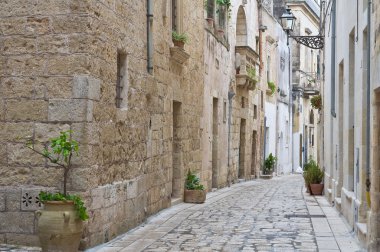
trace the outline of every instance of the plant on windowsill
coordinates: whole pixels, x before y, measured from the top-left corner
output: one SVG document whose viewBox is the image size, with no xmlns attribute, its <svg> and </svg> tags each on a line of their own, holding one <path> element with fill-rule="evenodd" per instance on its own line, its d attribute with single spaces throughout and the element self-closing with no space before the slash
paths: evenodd
<svg viewBox="0 0 380 252">
<path fill-rule="evenodd" d="M 178 33 L 175 31 L 173 31 L 172 34 L 172 38 L 174 45 L 178 47 L 183 49 L 184 48 L 184 44 L 187 44 L 189 40 L 188 37 L 189 36 L 185 33 Z"/>
<path fill-rule="evenodd" d="M 277 160 L 277 157 L 273 156 L 271 152 L 269 155 L 264 161 L 263 174 L 266 175 L 271 175 L 273 172 L 274 166 Z"/>
<path fill-rule="evenodd" d="M 274 82 L 269 81 L 267 84 L 269 89 L 270 89 L 270 95 L 273 95 L 274 94 L 276 90 L 276 86 Z"/>
<path fill-rule="evenodd" d="M 249 78 L 253 81 L 256 81 L 256 69 L 251 67 L 247 67 L 247 74 Z"/>
<path fill-rule="evenodd" d="M 321 110 L 322 108 L 322 99 L 321 95 L 315 95 L 317 96 L 313 96 L 310 101 L 311 102 L 311 106 L 315 109 Z"/>
<path fill-rule="evenodd" d="M 312 159 L 310 159 L 310 161 L 304 166 L 304 170 L 303 177 L 304 175 L 305 185 L 310 188 L 309 189 L 310 194 L 315 195 L 322 195 L 324 185 L 320 183 L 322 182 L 324 177 L 324 173 L 320 168 L 318 164 Z"/>
<path fill-rule="evenodd" d="M 184 198 L 184 202 L 191 203 L 204 203 L 206 199 L 206 192 L 203 185 L 201 183 L 200 185 L 200 180 L 198 176 L 193 172 L 189 170 L 186 177 L 185 185 Z"/>
<path fill-rule="evenodd" d="M 33 138 L 27 138 L 26 147 L 50 161 L 50 163 L 63 169 L 63 193 L 40 192 L 39 199 L 44 204 L 44 209 L 36 211 L 36 215 L 38 219 L 38 233 L 42 249 L 42 251 L 62 251 L 66 252 L 77 251 L 79 246 L 80 241 L 83 230 L 83 222 L 89 218 L 86 208 L 80 196 L 67 194 L 67 186 L 68 174 L 72 167 L 72 158 L 74 154 L 78 155 L 78 142 L 71 139 L 72 130 L 60 132 L 60 136 L 50 139 L 48 145 L 41 143 L 42 147 L 37 149 Z"/>
</svg>

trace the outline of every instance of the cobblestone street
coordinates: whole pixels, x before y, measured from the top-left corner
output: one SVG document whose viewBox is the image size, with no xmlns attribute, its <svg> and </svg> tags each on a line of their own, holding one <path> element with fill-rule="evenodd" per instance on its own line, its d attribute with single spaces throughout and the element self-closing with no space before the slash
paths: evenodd
<svg viewBox="0 0 380 252">
<path fill-rule="evenodd" d="M 304 192 L 303 179 L 300 175 L 289 175 L 291 176 L 276 177 L 271 180 L 257 180 L 241 183 L 209 193 L 205 204 L 188 204 L 182 203 L 165 210 L 150 218 L 142 225 L 108 243 L 86 251 L 93 252 L 182 251 L 325 251 L 361 251 L 357 241 L 335 209 L 328 205 L 324 197 L 312 197 Z M 0 247 L 0 251 L 41 251 L 34 248 L 22 248 L 11 245 Z"/>
<path fill-rule="evenodd" d="M 314 198 L 303 192 L 303 179 L 299 174 L 290 176 L 278 177 L 271 180 L 258 180 L 240 183 L 229 188 L 225 188 L 208 194 L 206 203 L 201 205 L 187 204 L 179 204 L 152 217 L 143 225 L 102 246 L 88 250 L 89 252 L 144 251 L 298 251 L 361 251 L 357 242 L 335 209 L 329 206 L 323 197 Z"/>
</svg>

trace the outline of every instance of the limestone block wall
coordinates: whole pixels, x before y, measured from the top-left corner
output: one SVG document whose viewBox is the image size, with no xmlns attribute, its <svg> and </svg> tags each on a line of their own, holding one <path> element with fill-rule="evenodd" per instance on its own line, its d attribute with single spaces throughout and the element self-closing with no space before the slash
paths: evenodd
<svg viewBox="0 0 380 252">
<path fill-rule="evenodd" d="M 380 97 L 379 93 L 380 81 L 380 77 L 378 71 L 380 63 L 380 47 L 378 41 L 380 37 L 380 3 L 373 1 L 372 3 L 373 13 L 372 17 L 371 44 L 371 80 L 371 113 L 370 117 L 371 123 L 371 167 L 371 186 L 370 190 L 371 202 L 371 208 L 369 213 L 367 222 L 368 228 L 367 243 L 368 241 L 368 250 L 372 252 L 378 250 L 380 246 L 380 208 L 379 204 L 380 194 L 380 183 L 379 154 L 378 156 L 379 151 L 380 119 Z"/>
<path fill-rule="evenodd" d="M 336 73 L 331 73 L 331 37 L 326 36 L 325 60 L 326 64 L 326 84 L 324 88 L 324 149 L 324 164 L 326 171 L 325 184 L 327 196 L 333 201 L 355 231 L 364 246 L 368 245 L 367 240 L 371 236 L 370 225 L 376 222 L 368 215 L 369 207 L 365 194 L 366 166 L 365 162 L 366 130 L 366 109 L 365 100 L 366 86 L 367 52 L 366 39 L 367 19 L 366 0 L 357 5 L 359 15 L 357 21 L 346 18 L 337 20 L 337 28 Z M 346 11 L 348 15 L 357 15 L 344 7 L 350 2 L 344 1 L 337 1 L 337 12 Z M 330 79 L 335 77 L 335 91 L 336 95 L 335 104 L 331 102 L 332 89 Z M 375 87 L 374 81 L 371 94 L 373 113 L 376 113 L 375 94 Z M 372 64 L 376 64 L 374 45 L 374 40 L 371 47 L 373 58 Z M 335 108 L 336 117 L 332 117 L 331 110 Z M 376 138 L 372 138 L 371 145 L 375 146 Z M 364 233 L 362 227 L 367 228 L 367 239 Z M 378 167 L 374 162 L 374 167 Z"/>
<path fill-rule="evenodd" d="M 261 156 L 263 143 L 261 127 L 263 123 L 263 116 L 262 109 L 263 99 L 261 99 L 262 83 L 259 68 L 257 68 L 256 72 L 259 82 L 255 84 L 255 90 L 250 90 L 245 87 L 239 86 L 235 82 L 232 90 L 235 94 L 232 104 L 231 147 L 231 170 L 234 180 L 241 179 L 250 179 L 258 177 L 261 166 Z M 230 21 L 231 23 L 230 38 L 232 63 L 236 62 L 236 53 L 235 46 L 247 46 L 258 54 L 259 50 L 257 42 L 258 34 L 258 6 L 256 2 L 251 2 L 243 6 L 241 1 L 233 1 L 233 7 Z M 236 82 L 236 67 L 232 65 L 233 70 L 232 75 Z M 242 40 L 240 34 L 246 30 L 246 37 Z M 245 22 L 246 29 L 243 27 Z M 256 134 L 254 140 L 254 131 Z M 256 116 L 255 113 L 255 106 L 256 108 Z"/>
<path fill-rule="evenodd" d="M 204 95 L 203 99 L 202 128 L 202 178 L 209 189 L 214 188 L 222 187 L 227 184 L 228 176 L 228 119 L 230 111 L 229 106 L 228 93 L 231 83 L 231 60 L 227 45 L 224 40 L 221 40 L 213 30 L 205 29 L 204 51 L 205 72 L 204 77 Z"/>
<path fill-rule="evenodd" d="M 170 205 L 173 182 L 173 138 L 179 139 L 179 150 L 183 154 L 179 174 L 184 174 L 187 169 L 201 170 L 200 122 L 203 75 L 203 49 L 197 45 L 203 44 L 203 2 L 182 4 L 183 31 L 189 33 L 190 43 L 184 48 L 190 57 L 185 64 L 178 64 L 170 54 L 171 40 L 170 6 L 168 1 L 154 1 L 153 12 L 153 74 L 147 72 L 147 38 L 146 1 L 31 1 L 12 0 L 2 4 L 0 11 L 0 206 L 0 242 L 38 245 L 36 234 L 36 220 L 32 211 L 41 207 L 36 196 L 40 190 L 62 190 L 62 171 L 48 164 L 46 160 L 35 155 L 24 147 L 22 137 L 33 136 L 35 140 L 46 141 L 63 130 L 72 129 L 80 145 L 80 156 L 75 159 L 69 182 L 69 191 L 82 194 L 89 209 L 90 218 L 85 228 L 81 248 L 90 247 L 109 240 L 142 222 L 146 217 Z M 123 101 L 121 109 L 115 106 L 118 52 L 126 55 L 125 80 L 122 95 Z M 181 102 L 180 126 L 173 137 L 173 101 Z"/>
</svg>

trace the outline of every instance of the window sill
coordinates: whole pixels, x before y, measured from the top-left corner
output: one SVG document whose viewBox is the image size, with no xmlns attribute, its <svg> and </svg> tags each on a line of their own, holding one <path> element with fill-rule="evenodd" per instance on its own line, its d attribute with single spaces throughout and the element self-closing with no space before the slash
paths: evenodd
<svg viewBox="0 0 380 252">
<path fill-rule="evenodd" d="M 226 38 L 226 34 L 225 33 L 223 29 L 223 31 L 211 25 L 206 21 L 205 28 L 205 30 L 209 33 L 220 43 L 229 51 L 230 50 L 230 46 Z"/>
<path fill-rule="evenodd" d="M 180 64 L 184 64 L 190 57 L 190 55 L 183 49 L 179 47 L 175 46 L 174 46 L 170 48 L 170 53 L 172 61 L 173 60 Z"/>
</svg>

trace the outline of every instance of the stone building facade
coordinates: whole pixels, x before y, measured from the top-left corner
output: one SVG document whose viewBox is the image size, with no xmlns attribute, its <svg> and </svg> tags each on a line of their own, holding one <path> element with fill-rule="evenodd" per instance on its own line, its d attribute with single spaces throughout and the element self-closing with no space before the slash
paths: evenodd
<svg viewBox="0 0 380 252">
<path fill-rule="evenodd" d="M 202 165 L 200 121 L 202 110 L 204 61 L 203 55 L 204 34 L 203 1 L 178 1 L 174 9 L 171 1 L 123 1 L 119 0 L 103 1 L 25 1 L 14 0 L 1 3 L 0 12 L 0 200 L 0 243 L 39 245 L 36 233 L 36 221 L 33 211 L 41 206 L 35 198 L 40 190 L 62 190 L 62 171 L 26 148 L 23 137 L 31 136 L 37 141 L 45 142 L 51 137 L 66 129 L 74 130 L 73 138 L 79 141 L 80 156 L 74 159 L 74 168 L 69 176 L 69 191 L 83 195 L 90 214 L 83 236 L 81 247 L 89 247 L 106 242 L 140 223 L 148 216 L 171 205 L 172 198 L 182 197 L 185 172 L 190 169 L 200 173 Z M 183 51 L 173 45 L 171 35 L 173 27 L 178 31 L 187 33 L 190 40 Z"/>
<path fill-rule="evenodd" d="M 232 0 L 231 10 L 224 9 L 214 1 L 185 1 L 175 0 L 147 1 L 95 0 L 72 1 L 66 0 L 38 1 L 10 0 L 0 6 L 0 243 L 38 245 L 34 212 L 41 207 L 37 197 L 40 190 L 62 191 L 62 171 L 26 148 L 25 137 L 32 137 L 35 141 L 45 143 L 62 130 L 72 130 L 74 139 L 78 140 L 80 156 L 74 158 L 74 168 L 69 175 L 69 192 L 81 194 L 88 208 L 90 217 L 86 225 L 80 248 L 88 248 L 107 241 L 143 222 L 150 215 L 183 200 L 185 174 L 189 170 L 196 172 L 208 190 L 220 188 L 239 181 L 258 177 L 262 168 L 263 156 L 265 103 L 267 87 L 267 72 L 270 68 L 280 90 L 286 90 L 286 86 L 280 79 L 287 79 L 279 72 L 285 36 L 269 10 L 265 10 L 266 20 L 272 27 L 265 33 L 260 29 L 260 7 L 256 1 Z M 172 30 L 189 35 L 189 41 L 182 50 L 172 43 Z M 273 62 L 267 64 L 267 50 L 273 52 Z M 282 126 L 275 130 L 286 131 Z"/>
<path fill-rule="evenodd" d="M 380 250 L 379 213 L 379 175 L 378 148 L 379 140 L 378 123 L 379 107 L 378 103 L 379 77 L 378 71 L 380 50 L 377 41 L 379 37 L 380 12 L 379 3 L 372 1 L 372 9 L 369 13 L 369 1 L 358 2 L 336 0 L 336 18 L 330 15 L 335 11 L 329 11 L 326 20 L 331 20 L 330 24 L 326 23 L 326 29 L 336 30 L 336 41 L 333 40 L 333 33 L 326 33 L 325 57 L 326 76 L 323 100 L 324 142 L 325 191 L 327 197 L 343 215 L 362 243 L 370 251 L 376 251 Z M 368 13 L 371 18 L 371 28 L 369 30 Z M 347 5 L 357 6 L 355 9 L 347 9 Z M 370 68 L 370 82 L 368 83 L 367 74 Z M 368 164 L 367 160 L 367 154 L 371 156 Z M 367 106 L 367 98 L 370 102 L 370 106 Z M 335 5 L 333 0 L 332 4 L 333 10 Z M 369 90 L 370 97 L 366 96 Z M 367 108 L 371 110 L 367 114 Z M 366 130 L 369 125 L 370 131 Z M 366 137 L 370 137 L 369 142 Z"/>
<path fill-rule="evenodd" d="M 258 30 L 257 19 L 257 5 L 254 1 L 247 3 L 241 0 L 231 1 L 231 8 L 227 13 L 222 11 L 214 0 L 207 1 L 207 6 L 213 6 L 213 9 L 205 8 L 205 17 L 206 19 L 204 56 L 205 64 L 204 91 L 204 105 L 202 121 L 202 134 L 203 170 L 207 179 L 209 188 L 219 188 L 230 184 L 240 179 L 249 179 L 254 178 L 259 174 L 261 159 L 261 138 L 262 108 L 260 101 L 261 88 L 259 80 L 260 76 L 258 48 L 256 46 L 256 38 Z M 252 71 L 254 76 L 249 76 L 248 71 Z"/>
<path fill-rule="evenodd" d="M 274 16 L 273 3 L 269 5 L 263 4 L 261 10 L 261 19 L 262 27 L 267 28 L 262 32 L 263 42 L 263 50 L 262 57 L 264 62 L 262 78 L 263 85 L 265 92 L 265 119 L 264 126 L 265 130 L 264 135 L 264 157 L 267 158 L 271 153 L 278 158 L 275 167 L 274 172 L 279 175 L 292 173 L 291 158 L 292 145 L 291 138 L 291 125 L 290 96 L 290 81 L 291 71 L 289 71 L 290 63 L 291 59 L 289 55 L 291 49 L 287 44 L 287 35 L 283 30 L 281 25 Z M 274 84 L 275 88 L 273 93 L 269 87 L 269 83 Z"/>
</svg>

